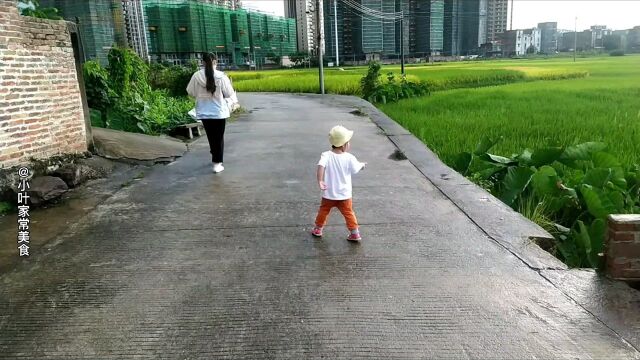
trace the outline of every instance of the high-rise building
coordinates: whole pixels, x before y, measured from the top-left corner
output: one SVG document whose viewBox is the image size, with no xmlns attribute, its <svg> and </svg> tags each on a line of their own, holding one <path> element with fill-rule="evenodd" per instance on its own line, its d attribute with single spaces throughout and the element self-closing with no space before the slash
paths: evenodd
<svg viewBox="0 0 640 360">
<path fill-rule="evenodd" d="M 444 37 L 443 44 L 444 54 L 449 56 L 461 54 L 461 37 L 462 19 L 458 17 L 463 13 L 463 0 L 445 0 L 444 5 L 444 14 L 443 37 Z"/>
<path fill-rule="evenodd" d="M 285 17 L 295 19 L 297 37 L 298 51 L 302 52 L 313 53 L 315 50 L 317 38 L 316 23 L 316 8 L 315 10 L 316 0 L 284 0 Z M 327 0 L 323 2 L 328 2 Z"/>
<path fill-rule="evenodd" d="M 378 57 L 398 57 L 402 51 L 402 46 L 406 56 L 421 57 L 442 54 L 444 49 L 445 0 L 354 0 L 334 3 L 334 0 L 325 0 L 324 8 L 325 51 L 328 56 L 335 57 L 335 46 L 337 37 L 339 54 L 349 60 L 357 60 L 374 59 Z M 404 13 L 403 23 L 399 17 L 399 13 Z"/>
<path fill-rule="evenodd" d="M 142 0 L 122 0 L 122 2 L 127 38 L 129 46 L 142 58 L 146 60 L 149 60 L 148 45 L 148 40 L 147 28 L 145 25 L 144 9 L 143 8 Z"/>
<path fill-rule="evenodd" d="M 296 9 L 297 1 L 295 0 L 284 0 L 284 16 L 288 18 L 294 18 L 295 20 L 296 14 Z"/>
<path fill-rule="evenodd" d="M 490 43 L 494 43 L 499 40 L 502 33 L 507 30 L 508 8 L 508 0 L 488 0 L 487 9 L 486 38 L 486 42 Z"/>
<path fill-rule="evenodd" d="M 459 35 L 461 40 L 460 51 L 460 55 L 478 54 L 481 45 L 487 42 L 487 16 L 488 0 L 462 0 L 462 8 L 458 15 L 459 27 Z"/>
<path fill-rule="evenodd" d="M 351 60 L 374 58 L 373 54 L 384 57 L 400 56 L 402 41 L 406 56 L 423 57 L 442 54 L 449 55 L 459 55 L 478 54 L 483 44 L 497 41 L 500 33 L 506 30 L 508 11 L 508 0 L 354 0 L 344 1 L 324 0 L 324 29 L 325 53 L 331 57 L 336 57 L 336 40 L 338 53 Z M 301 51 L 313 50 L 317 37 L 315 13 L 315 0 L 285 0 L 285 15 L 296 19 L 298 38 L 298 45 Z M 400 12 L 404 12 L 404 26 L 403 30 L 397 16 Z"/>
<path fill-rule="evenodd" d="M 230 9 L 234 10 L 237 9 L 241 8 L 241 0 L 197 0 L 197 1 L 211 4 Z"/>
<path fill-rule="evenodd" d="M 545 54 L 552 54 L 556 52 L 558 47 L 557 41 L 558 35 L 557 22 L 546 22 L 544 23 L 539 23 L 538 28 L 540 31 L 541 40 L 540 51 Z"/>
<path fill-rule="evenodd" d="M 439 55 L 444 52 L 444 33 L 445 11 L 445 0 L 439 0 L 428 1 L 420 0 L 409 0 L 407 16 L 410 26 L 408 30 L 409 44 L 409 53 L 414 56 L 422 56 Z"/>
</svg>

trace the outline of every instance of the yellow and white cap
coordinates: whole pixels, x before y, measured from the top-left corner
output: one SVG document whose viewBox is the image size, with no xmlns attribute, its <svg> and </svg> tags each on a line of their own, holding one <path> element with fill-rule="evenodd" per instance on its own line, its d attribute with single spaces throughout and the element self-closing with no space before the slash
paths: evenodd
<svg viewBox="0 0 640 360">
<path fill-rule="evenodd" d="M 339 125 L 332 128 L 329 133 L 329 140 L 332 146 L 340 147 L 347 143 L 352 137 L 354 132 L 345 128 L 345 127 Z"/>
</svg>

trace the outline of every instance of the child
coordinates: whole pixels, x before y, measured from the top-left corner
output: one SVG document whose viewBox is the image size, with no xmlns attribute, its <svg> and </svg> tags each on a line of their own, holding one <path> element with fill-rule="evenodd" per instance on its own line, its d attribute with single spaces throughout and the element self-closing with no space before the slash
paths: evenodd
<svg viewBox="0 0 640 360">
<path fill-rule="evenodd" d="M 354 132 L 341 126 L 335 126 L 330 130 L 329 139 L 333 149 L 322 153 L 317 168 L 317 179 L 319 187 L 323 191 L 323 195 L 312 233 L 314 237 L 321 237 L 323 228 L 330 212 L 333 207 L 337 207 L 344 217 L 350 233 L 347 240 L 360 242 L 361 238 L 356 217 L 352 208 L 352 192 L 351 175 L 358 173 L 366 164 L 358 161 L 355 156 L 349 153 L 350 147 L 350 141 Z"/>
</svg>

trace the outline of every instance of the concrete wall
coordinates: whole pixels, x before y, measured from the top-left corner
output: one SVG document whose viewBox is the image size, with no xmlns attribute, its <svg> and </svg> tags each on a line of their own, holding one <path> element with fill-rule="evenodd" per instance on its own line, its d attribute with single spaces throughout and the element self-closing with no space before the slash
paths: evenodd
<svg viewBox="0 0 640 360">
<path fill-rule="evenodd" d="M 44 158 L 59 154 L 83 152 L 87 150 L 87 145 L 84 113 L 70 33 L 65 22 L 38 19 L 19 15 L 16 0 L 0 0 L 0 169 L 28 162 L 29 158 Z"/>
</svg>

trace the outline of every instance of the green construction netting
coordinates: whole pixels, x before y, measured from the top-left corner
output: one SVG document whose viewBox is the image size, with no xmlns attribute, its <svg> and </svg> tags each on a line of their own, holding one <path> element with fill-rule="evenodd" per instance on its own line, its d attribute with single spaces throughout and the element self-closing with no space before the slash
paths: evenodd
<svg viewBox="0 0 640 360">
<path fill-rule="evenodd" d="M 121 1 L 117 0 L 40 0 L 41 5 L 45 7 L 54 7 L 58 9 L 65 20 L 74 22 L 78 21 L 80 34 L 85 55 L 89 59 L 97 59 L 105 65 L 107 61 L 107 55 L 111 46 L 115 44 L 126 45 L 126 37 L 121 9 L 122 7 Z"/>
<path fill-rule="evenodd" d="M 152 55 L 171 54 L 195 54 L 203 52 L 215 52 L 237 64 L 245 62 L 248 57 L 286 56 L 296 51 L 295 20 L 270 15 L 257 12 L 248 12 L 244 10 L 232 10 L 215 5 L 191 0 L 144 0 L 144 7 L 149 36 L 149 50 Z"/>
</svg>

